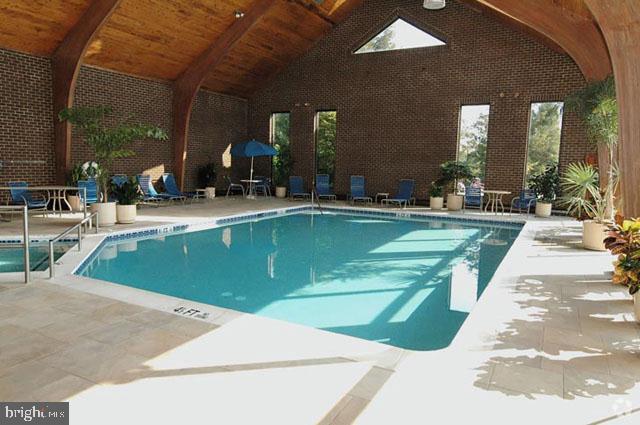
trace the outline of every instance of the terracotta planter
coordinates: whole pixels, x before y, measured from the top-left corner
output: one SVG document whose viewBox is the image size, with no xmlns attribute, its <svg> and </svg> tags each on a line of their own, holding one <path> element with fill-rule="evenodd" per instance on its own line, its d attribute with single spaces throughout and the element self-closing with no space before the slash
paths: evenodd
<svg viewBox="0 0 640 425">
<path fill-rule="evenodd" d="M 463 195 L 449 194 L 447 196 L 447 209 L 450 211 L 458 211 L 462 209 L 464 199 Z"/>
<path fill-rule="evenodd" d="M 538 201 L 536 204 L 535 210 L 535 214 L 536 216 L 545 218 L 551 216 L 552 206 L 552 204 Z"/>
<path fill-rule="evenodd" d="M 430 197 L 430 208 L 433 210 L 442 210 L 444 201 L 443 197 Z"/>
<path fill-rule="evenodd" d="M 287 188 L 278 186 L 277 188 L 276 186 L 276 191 L 275 191 L 277 199 L 278 198 L 286 198 Z"/>
<path fill-rule="evenodd" d="M 583 223 L 583 247 L 586 249 L 598 251 L 605 251 L 606 249 L 603 241 L 606 237 L 606 233 L 607 225 L 590 220 L 584 220 Z"/>
<path fill-rule="evenodd" d="M 137 212 L 136 205 L 116 205 L 117 218 L 117 222 L 121 224 L 130 224 L 135 222 L 137 216 Z"/>
<path fill-rule="evenodd" d="M 99 226 L 104 227 L 113 226 L 116 222 L 116 202 L 108 202 L 106 203 L 95 203 L 91 205 L 91 212 L 98 212 L 98 220 Z"/>
</svg>

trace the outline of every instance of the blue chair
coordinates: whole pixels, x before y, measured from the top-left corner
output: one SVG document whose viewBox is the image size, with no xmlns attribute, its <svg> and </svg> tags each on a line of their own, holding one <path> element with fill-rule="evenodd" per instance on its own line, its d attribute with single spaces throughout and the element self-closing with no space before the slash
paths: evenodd
<svg viewBox="0 0 640 425">
<path fill-rule="evenodd" d="M 23 181 L 19 181 L 15 182 L 9 182 L 8 184 L 10 188 L 10 198 L 11 196 L 10 204 L 15 205 L 27 205 L 28 210 L 38 210 L 43 211 L 46 215 L 48 200 L 43 194 L 39 194 L 35 197 L 28 189 L 28 184 Z"/>
<path fill-rule="evenodd" d="M 157 202 L 165 200 L 170 202 L 174 200 L 179 200 L 183 201 L 186 199 L 182 196 L 171 195 L 167 193 L 158 193 L 154 187 L 150 175 L 137 175 L 138 183 L 143 193 L 143 202 Z"/>
<path fill-rule="evenodd" d="M 482 209 L 483 205 L 483 200 L 484 194 L 482 188 L 478 187 L 473 187 L 469 186 L 465 188 L 463 208 L 465 209 L 468 207 Z"/>
<path fill-rule="evenodd" d="M 254 187 L 257 194 L 261 193 L 265 196 L 271 196 L 271 182 L 269 178 L 264 176 L 254 176 L 254 179 L 260 181 L 257 183 L 255 183 Z"/>
<path fill-rule="evenodd" d="M 312 197 L 310 193 L 305 191 L 304 188 L 303 178 L 299 176 L 289 176 L 290 192 L 290 199 L 292 200 L 296 198 L 300 198 L 304 199 Z"/>
<path fill-rule="evenodd" d="M 324 198 L 335 201 L 336 200 L 336 196 L 332 191 L 330 187 L 330 176 L 327 174 L 316 174 L 316 189 L 318 198 L 322 199 Z"/>
<path fill-rule="evenodd" d="M 405 209 L 410 202 L 414 201 L 413 194 L 415 186 L 415 180 L 411 179 L 401 179 L 400 182 L 397 194 L 394 198 L 382 199 L 382 204 L 397 204 Z"/>
<path fill-rule="evenodd" d="M 95 179 L 89 179 L 85 180 L 78 180 L 77 185 L 79 190 L 78 193 L 82 205 L 86 202 L 87 205 L 99 202 L 99 198 L 100 196 L 97 183 Z M 81 189 L 86 189 L 86 201 L 83 198 L 85 192 Z"/>
<path fill-rule="evenodd" d="M 171 173 L 165 173 L 162 175 L 162 179 L 166 194 L 184 198 L 185 199 L 194 200 L 197 196 L 197 194 L 193 192 L 182 192 L 178 187 L 174 175 Z"/>
<path fill-rule="evenodd" d="M 365 180 L 364 176 L 350 176 L 350 192 L 348 196 L 348 200 L 353 204 L 358 201 L 373 203 L 373 199 L 366 195 L 365 186 Z"/>
<path fill-rule="evenodd" d="M 513 213 L 514 209 L 517 209 L 519 214 L 526 209 L 528 215 L 530 212 L 531 208 L 536 206 L 537 195 L 535 191 L 531 189 L 522 189 L 518 197 L 512 199 L 510 213 Z"/>
</svg>

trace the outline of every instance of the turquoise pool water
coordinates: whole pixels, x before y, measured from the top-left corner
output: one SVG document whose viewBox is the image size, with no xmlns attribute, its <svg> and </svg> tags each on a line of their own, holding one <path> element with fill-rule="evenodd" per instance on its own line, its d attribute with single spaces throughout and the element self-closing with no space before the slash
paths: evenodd
<svg viewBox="0 0 640 425">
<path fill-rule="evenodd" d="M 0 273 L 11 272 L 24 272 L 24 252 L 22 248 L 10 247 L 0 247 Z M 42 271 L 48 269 L 48 246 L 44 245 L 40 245 L 30 246 L 29 252 L 30 254 L 30 267 L 31 271 Z M 69 248 L 71 244 L 59 244 L 54 247 L 54 257 L 57 261 Z"/>
<path fill-rule="evenodd" d="M 299 213 L 207 230 L 147 239 L 109 243 L 79 274 L 116 283 L 344 334 L 415 350 L 439 349 L 449 345 L 520 231 L 517 225 L 496 226 L 439 221 L 412 221 L 350 215 Z"/>
</svg>

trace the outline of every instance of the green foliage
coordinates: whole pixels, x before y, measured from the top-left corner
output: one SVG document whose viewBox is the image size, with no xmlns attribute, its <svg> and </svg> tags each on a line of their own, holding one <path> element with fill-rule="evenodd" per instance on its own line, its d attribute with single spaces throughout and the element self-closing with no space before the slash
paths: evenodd
<svg viewBox="0 0 640 425">
<path fill-rule="evenodd" d="M 212 187 L 215 186 L 217 174 L 216 173 L 216 167 L 215 163 L 211 162 L 198 168 L 197 175 L 198 183 L 200 188 Z"/>
<path fill-rule="evenodd" d="M 613 283 L 627 285 L 631 296 L 640 290 L 640 220 L 636 219 L 625 220 L 620 218 L 615 224 L 611 225 L 604 241 L 605 246 L 614 255 L 618 256 L 617 260 L 614 264 L 614 268 Z"/>
<path fill-rule="evenodd" d="M 562 103 L 556 102 L 546 102 L 532 105 L 530 122 L 527 161 L 527 165 L 526 176 L 532 176 L 542 174 L 549 167 L 558 164 L 561 135 L 561 126 L 563 110 Z"/>
<path fill-rule="evenodd" d="M 614 79 L 610 76 L 604 80 L 587 85 L 586 87 L 567 98 L 566 103 L 569 109 L 576 112 L 586 125 L 590 141 L 597 145 L 604 145 L 610 148 L 616 145 L 618 139 L 618 108 L 617 104 Z"/>
<path fill-rule="evenodd" d="M 459 157 L 461 163 L 468 166 L 473 177 L 477 177 L 484 181 L 486 159 L 488 132 L 489 114 L 480 114 L 477 120 L 470 124 L 464 124 L 461 129 Z"/>
<path fill-rule="evenodd" d="M 395 34 L 393 28 L 388 27 L 381 33 L 377 35 L 360 48 L 359 51 L 364 52 L 372 52 L 390 50 L 394 49 L 396 46 L 394 39 Z"/>
<path fill-rule="evenodd" d="M 566 206 L 569 214 L 579 219 L 591 218 L 599 222 L 606 221 L 607 201 L 608 197 L 606 191 L 604 193 L 600 190 L 598 182 L 599 178 L 598 172 L 592 165 L 581 162 L 569 164 L 561 180 L 561 187 L 563 195 L 560 199 L 561 205 Z"/>
<path fill-rule="evenodd" d="M 546 203 L 551 203 L 556 199 L 559 188 L 560 180 L 557 169 L 557 166 L 553 165 L 547 167 L 543 172 L 532 176 L 529 180 L 529 187 L 535 191 L 538 197 L 539 201 Z"/>
<path fill-rule="evenodd" d="M 282 187 L 286 186 L 293 169 L 293 159 L 291 154 L 289 129 L 290 129 L 290 113 L 278 113 L 273 115 L 272 142 L 274 147 L 278 153 L 272 158 L 273 172 L 273 178 L 276 185 Z"/>
<path fill-rule="evenodd" d="M 441 165 L 441 177 L 436 183 L 443 187 L 452 186 L 455 193 L 458 181 L 472 178 L 473 174 L 467 165 L 456 161 L 447 161 Z"/>
<path fill-rule="evenodd" d="M 330 181 L 334 181 L 335 174 L 336 140 L 337 114 L 336 111 L 323 111 L 318 113 L 316 148 L 317 173 L 322 174 L 328 174 L 330 177 Z"/>
<path fill-rule="evenodd" d="M 436 198 L 444 196 L 443 195 L 443 187 L 435 182 L 432 182 L 429 191 L 429 196 L 432 197 Z"/>
<path fill-rule="evenodd" d="M 138 185 L 137 179 L 132 176 L 125 181 L 119 185 L 112 182 L 110 187 L 111 191 L 114 195 L 120 205 L 134 205 L 138 203 L 143 197 Z"/>
<path fill-rule="evenodd" d="M 77 186 L 77 182 L 84 179 L 85 175 L 82 164 L 76 164 L 71 170 L 69 174 L 67 182 L 69 186 Z"/>
<path fill-rule="evenodd" d="M 104 199 L 108 199 L 110 170 L 115 159 L 131 157 L 136 153 L 128 147 L 135 141 L 146 138 L 164 141 L 169 139 L 164 130 L 154 126 L 142 124 L 133 124 L 119 123 L 112 127 L 105 127 L 104 119 L 112 113 L 112 108 L 104 106 L 95 107 L 79 107 L 63 109 L 59 114 L 60 121 L 67 121 L 79 129 L 86 142 L 94 151 L 96 159 L 102 169 L 101 173 L 96 177 Z"/>
</svg>

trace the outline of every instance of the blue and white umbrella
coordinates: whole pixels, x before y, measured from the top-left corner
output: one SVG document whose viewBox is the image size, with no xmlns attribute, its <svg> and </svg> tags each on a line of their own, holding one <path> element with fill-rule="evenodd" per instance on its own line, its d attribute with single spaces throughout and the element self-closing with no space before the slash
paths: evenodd
<svg viewBox="0 0 640 425">
<path fill-rule="evenodd" d="M 251 162 L 250 181 L 253 180 L 254 157 L 267 156 L 273 156 L 277 155 L 276 149 L 269 145 L 265 144 L 254 139 L 249 141 L 239 143 L 233 146 L 230 152 L 233 157 L 251 157 Z"/>
</svg>

